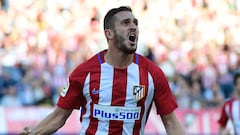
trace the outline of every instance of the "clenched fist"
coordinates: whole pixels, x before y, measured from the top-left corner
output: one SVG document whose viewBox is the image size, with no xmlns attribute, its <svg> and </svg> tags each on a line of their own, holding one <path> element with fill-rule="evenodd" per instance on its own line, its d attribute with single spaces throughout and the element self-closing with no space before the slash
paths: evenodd
<svg viewBox="0 0 240 135">
<path fill-rule="evenodd" d="M 18 135 L 31 135 L 29 134 L 33 131 L 28 127 L 24 127 L 22 130 L 22 131 L 19 132 Z"/>
</svg>

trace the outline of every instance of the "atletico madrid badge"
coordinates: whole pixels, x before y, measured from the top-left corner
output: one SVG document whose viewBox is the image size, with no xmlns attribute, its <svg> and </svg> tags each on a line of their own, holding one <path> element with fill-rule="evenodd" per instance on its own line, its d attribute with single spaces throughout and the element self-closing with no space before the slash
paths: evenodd
<svg viewBox="0 0 240 135">
<path fill-rule="evenodd" d="M 133 97 L 138 101 L 142 99 L 145 95 L 145 86 L 143 85 L 137 85 L 133 86 Z"/>
</svg>

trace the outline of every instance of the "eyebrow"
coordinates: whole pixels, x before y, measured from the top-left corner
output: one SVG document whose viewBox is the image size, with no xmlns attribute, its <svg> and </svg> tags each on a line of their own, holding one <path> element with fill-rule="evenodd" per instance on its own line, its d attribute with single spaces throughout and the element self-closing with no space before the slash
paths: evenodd
<svg viewBox="0 0 240 135">
<path fill-rule="evenodd" d="M 121 21 L 133 20 L 131 18 L 126 18 Z M 137 18 L 133 18 L 134 23 L 136 20 L 138 23 L 138 19 Z"/>
</svg>

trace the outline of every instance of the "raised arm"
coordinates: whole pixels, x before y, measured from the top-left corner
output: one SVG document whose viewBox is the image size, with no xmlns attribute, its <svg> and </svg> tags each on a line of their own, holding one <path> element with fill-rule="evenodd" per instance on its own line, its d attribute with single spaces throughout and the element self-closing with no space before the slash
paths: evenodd
<svg viewBox="0 0 240 135">
<path fill-rule="evenodd" d="M 168 135 L 186 135 L 186 133 L 184 129 L 176 117 L 174 112 L 171 113 L 166 115 L 161 116 L 161 118 L 165 127 L 166 131 Z"/>
<path fill-rule="evenodd" d="M 19 135 L 28 135 L 45 134 L 51 134 L 55 132 L 64 125 L 66 121 L 72 112 L 72 110 L 67 110 L 57 107 L 56 107 L 52 113 L 51 113 L 38 124 L 33 128 L 31 130 L 29 127 L 25 127 L 23 130 L 19 132 Z"/>
</svg>

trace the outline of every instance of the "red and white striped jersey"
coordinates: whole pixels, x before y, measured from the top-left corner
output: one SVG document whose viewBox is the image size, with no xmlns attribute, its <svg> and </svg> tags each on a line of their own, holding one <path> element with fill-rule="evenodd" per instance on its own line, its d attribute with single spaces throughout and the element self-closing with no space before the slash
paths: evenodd
<svg viewBox="0 0 240 135">
<path fill-rule="evenodd" d="M 80 120 L 82 125 L 81 134 L 96 135 L 110 134 L 119 135 L 130 135 L 128 134 L 137 135 L 144 135 L 144 128 L 153 102 L 153 100 L 156 106 L 158 114 L 163 115 L 167 114 L 173 111 L 178 107 L 174 97 L 171 92 L 167 79 L 160 68 L 148 59 L 140 55 L 135 53 L 133 61 L 127 68 L 123 69 L 115 68 L 104 61 L 104 54 L 106 50 L 100 52 L 85 62 L 81 64 L 70 74 L 68 86 L 64 88 L 57 104 L 59 108 L 68 109 L 81 109 L 81 116 Z"/>
<path fill-rule="evenodd" d="M 239 100 L 238 100 L 235 98 L 231 98 L 227 100 L 226 100 L 222 108 L 220 117 L 218 121 L 218 122 L 221 126 L 226 127 L 227 125 L 228 120 L 232 120 L 231 121 L 233 125 L 234 131 L 236 135 L 240 134 L 240 104 Z"/>
</svg>

